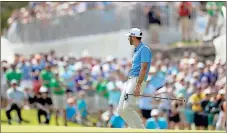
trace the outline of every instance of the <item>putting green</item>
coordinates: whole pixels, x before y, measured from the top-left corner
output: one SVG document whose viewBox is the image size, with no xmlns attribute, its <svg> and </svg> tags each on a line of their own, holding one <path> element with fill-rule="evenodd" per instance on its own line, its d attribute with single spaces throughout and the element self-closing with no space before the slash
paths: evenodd
<svg viewBox="0 0 227 133">
<path fill-rule="evenodd" d="M 22 133 L 30 132 L 28 133 L 37 132 L 60 132 L 64 133 L 73 132 L 110 132 L 148 132 L 163 133 L 167 133 L 165 132 L 172 133 L 170 132 L 175 133 L 188 132 L 193 133 L 191 132 L 206 133 L 215 133 L 213 132 L 218 133 L 216 132 L 224 133 L 224 131 L 208 131 L 188 130 L 157 130 L 139 129 L 130 129 L 126 128 L 122 129 L 104 128 L 90 127 L 72 127 L 54 126 L 13 126 L 4 125 L 2 126 L 1 127 L 1 131 L 2 133 L 7 132 L 24 132 Z"/>
</svg>

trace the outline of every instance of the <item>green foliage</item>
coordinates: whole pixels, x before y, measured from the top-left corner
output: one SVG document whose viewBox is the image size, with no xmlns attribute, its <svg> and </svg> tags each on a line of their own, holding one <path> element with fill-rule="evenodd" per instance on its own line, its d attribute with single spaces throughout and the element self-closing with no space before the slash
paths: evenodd
<svg viewBox="0 0 227 133">
<path fill-rule="evenodd" d="M 8 28 L 9 25 L 7 23 L 8 18 L 10 17 L 12 13 L 15 9 L 19 9 L 28 5 L 28 2 L 17 1 L 19 2 L 13 1 L 15 2 L 1 2 L 1 34 L 3 30 L 3 29 Z"/>
</svg>

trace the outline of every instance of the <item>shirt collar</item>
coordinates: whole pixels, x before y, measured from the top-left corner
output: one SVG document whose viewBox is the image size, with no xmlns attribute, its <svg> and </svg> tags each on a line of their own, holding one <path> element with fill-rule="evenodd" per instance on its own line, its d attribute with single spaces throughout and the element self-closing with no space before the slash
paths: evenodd
<svg viewBox="0 0 227 133">
<path fill-rule="evenodd" d="M 141 41 L 140 43 L 134 50 L 134 52 L 138 51 L 138 50 L 143 44 Z"/>
</svg>

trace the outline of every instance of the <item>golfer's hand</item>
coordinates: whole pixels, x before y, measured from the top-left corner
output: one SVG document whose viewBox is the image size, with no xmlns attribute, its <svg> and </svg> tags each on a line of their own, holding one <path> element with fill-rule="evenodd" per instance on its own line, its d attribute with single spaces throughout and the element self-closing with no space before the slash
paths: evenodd
<svg viewBox="0 0 227 133">
<path fill-rule="evenodd" d="M 141 86 L 137 85 L 134 91 L 134 96 L 138 97 L 140 94 L 140 90 Z"/>
</svg>

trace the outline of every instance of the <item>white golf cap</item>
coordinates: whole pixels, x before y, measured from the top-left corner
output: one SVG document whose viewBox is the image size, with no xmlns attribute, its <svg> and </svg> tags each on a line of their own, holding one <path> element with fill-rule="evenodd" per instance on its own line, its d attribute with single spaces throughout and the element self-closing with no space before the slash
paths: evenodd
<svg viewBox="0 0 227 133">
<path fill-rule="evenodd" d="M 41 93 L 49 92 L 48 91 L 48 89 L 44 86 L 42 86 L 39 91 Z"/>
<path fill-rule="evenodd" d="M 151 112 L 151 116 L 155 116 L 159 115 L 159 113 L 158 109 L 153 109 Z"/>
<path fill-rule="evenodd" d="M 17 84 L 17 80 L 13 79 L 14 80 L 11 80 L 10 84 L 13 85 L 13 84 Z"/>
<path fill-rule="evenodd" d="M 205 67 L 204 63 L 200 62 L 197 64 L 198 69 L 199 68 L 204 68 Z"/>
<path fill-rule="evenodd" d="M 224 95 L 225 93 L 225 89 L 220 89 L 222 90 L 219 90 L 218 94 L 220 94 Z"/>
<path fill-rule="evenodd" d="M 190 58 L 189 61 L 189 63 L 190 65 L 195 64 L 195 59 L 194 58 Z"/>
<path fill-rule="evenodd" d="M 129 36 L 133 36 L 138 37 L 142 37 L 142 31 L 140 29 L 136 28 L 133 28 L 129 31 L 130 32 L 124 35 Z"/>
</svg>

